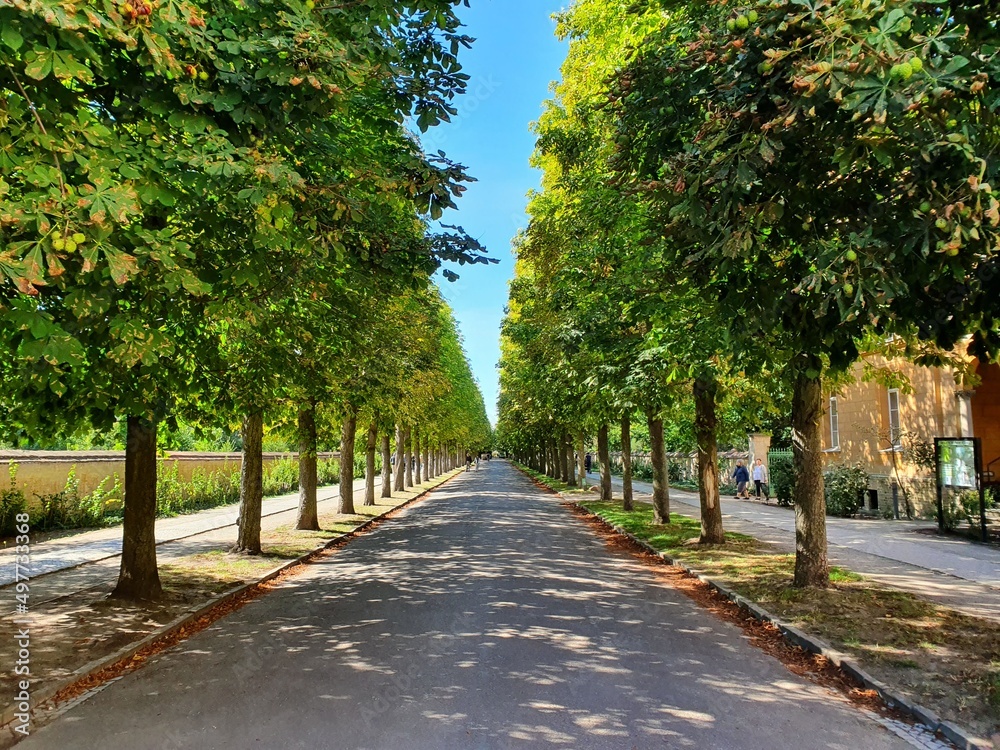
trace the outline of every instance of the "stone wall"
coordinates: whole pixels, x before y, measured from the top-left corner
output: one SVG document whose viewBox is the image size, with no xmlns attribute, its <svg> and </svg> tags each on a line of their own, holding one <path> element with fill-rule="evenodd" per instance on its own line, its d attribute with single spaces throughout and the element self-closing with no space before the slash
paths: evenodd
<svg viewBox="0 0 1000 750">
<path fill-rule="evenodd" d="M 64 489 L 70 471 L 75 467 L 80 495 L 87 495 L 105 481 L 113 485 L 115 474 L 124 482 L 125 451 L 0 451 L 0 487 L 7 488 L 10 464 L 16 464 L 16 483 L 30 500 L 37 495 L 54 494 Z M 160 459 L 160 471 L 169 471 L 176 465 L 179 481 L 189 481 L 193 473 L 199 469 L 208 474 L 222 472 L 234 473 L 240 470 L 241 453 L 169 452 Z M 285 458 L 297 459 L 297 453 L 264 453 L 264 466 Z M 339 457 L 339 453 L 320 453 L 320 460 Z"/>
</svg>

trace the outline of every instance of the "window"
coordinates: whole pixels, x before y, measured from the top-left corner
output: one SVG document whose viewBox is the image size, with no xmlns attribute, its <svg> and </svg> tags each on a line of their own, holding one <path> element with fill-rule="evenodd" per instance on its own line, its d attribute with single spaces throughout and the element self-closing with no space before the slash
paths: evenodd
<svg viewBox="0 0 1000 750">
<path fill-rule="evenodd" d="M 890 389 L 888 392 L 888 398 L 889 440 L 894 448 L 901 448 L 901 433 L 899 407 L 899 389 Z"/>
<path fill-rule="evenodd" d="M 839 421 L 837 397 L 831 397 L 829 401 L 830 435 L 830 450 L 840 449 L 839 436 Z"/>
</svg>

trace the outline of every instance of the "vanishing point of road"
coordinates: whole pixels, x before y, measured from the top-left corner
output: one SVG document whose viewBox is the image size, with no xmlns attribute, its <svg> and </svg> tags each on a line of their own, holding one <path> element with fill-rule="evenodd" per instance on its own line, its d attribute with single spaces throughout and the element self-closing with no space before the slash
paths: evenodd
<svg viewBox="0 0 1000 750">
<path fill-rule="evenodd" d="M 25 750 L 79 748 L 98 750 L 365 749 L 593 748 L 820 749 L 902 750 L 911 746 L 834 692 L 799 677 L 749 643 L 741 629 L 719 619 L 661 581 L 643 563 L 611 549 L 585 525 L 506 463 L 495 461 L 461 475 L 381 527 L 283 581 L 281 585 L 73 707 L 18 746 Z"/>
</svg>

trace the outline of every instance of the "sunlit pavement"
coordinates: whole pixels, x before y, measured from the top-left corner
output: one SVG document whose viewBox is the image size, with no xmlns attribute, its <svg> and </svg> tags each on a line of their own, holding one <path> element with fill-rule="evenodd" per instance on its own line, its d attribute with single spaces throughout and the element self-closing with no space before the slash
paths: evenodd
<svg viewBox="0 0 1000 750">
<path fill-rule="evenodd" d="M 117 526 L 85 531 L 32 543 L 32 574 L 34 578 L 47 574 L 114 557 L 120 557 L 122 545 L 122 526 Z M 238 521 L 239 507 L 236 503 L 182 515 L 157 519 L 155 532 L 158 545 L 233 526 Z M 298 491 L 280 496 L 265 499 L 262 504 L 262 517 L 267 518 L 284 514 L 293 519 L 299 503 Z M 14 583 L 15 575 L 14 561 L 16 550 L 13 545 L 0 551 L 0 587 Z M 339 487 L 335 485 L 319 488 L 317 495 L 318 502 L 334 501 L 339 503 Z M 355 494 L 364 489 L 364 479 L 355 480 L 353 487 Z M 380 478 L 376 476 L 376 486 L 380 486 Z"/>
<path fill-rule="evenodd" d="M 611 553 L 591 531 L 504 462 L 495 461 L 461 475 L 419 504 L 278 588 L 81 703 L 19 745 L 23 748 L 167 749 L 254 748 L 644 748 L 877 749 L 911 747 L 832 692 L 796 677 L 779 663 L 749 645 L 742 633 L 657 581 L 652 572 L 628 556 Z"/>
<path fill-rule="evenodd" d="M 972 615 L 1000 621 L 1000 549 L 952 536 L 937 536 L 935 524 L 922 521 L 887 521 L 879 519 L 848 519 L 828 517 L 826 521 L 830 561 L 866 576 L 883 584 L 919 595 L 939 604 L 955 608 Z M 793 509 L 723 496 L 721 500 L 725 529 L 754 536 L 788 552 L 795 551 L 795 521 Z M 700 513 L 698 494 L 671 488 L 671 512 L 698 518 Z M 633 482 L 637 499 L 648 501 L 653 486 L 644 482 Z M 620 498 L 621 479 L 613 477 L 616 498 Z M 599 474 L 587 474 L 592 487 L 599 482 Z"/>
</svg>

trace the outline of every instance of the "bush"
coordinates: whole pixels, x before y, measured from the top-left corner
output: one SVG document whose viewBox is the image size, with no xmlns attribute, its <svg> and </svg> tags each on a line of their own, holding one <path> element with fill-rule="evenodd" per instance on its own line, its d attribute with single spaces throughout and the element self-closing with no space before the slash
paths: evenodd
<svg viewBox="0 0 1000 750">
<path fill-rule="evenodd" d="M 335 459 L 326 459 L 317 461 L 317 482 L 318 486 L 323 486 L 337 484 L 339 483 L 339 461 Z M 296 489 L 298 484 L 296 476 Z"/>
<path fill-rule="evenodd" d="M 79 481 L 74 466 L 68 474 L 64 488 L 60 492 L 47 494 L 38 496 L 38 507 L 31 512 L 30 524 L 34 528 L 41 531 L 57 529 L 86 528 L 102 526 L 107 524 L 109 514 L 116 506 L 120 508 L 122 489 L 118 475 L 114 474 L 112 488 L 106 487 L 110 478 L 106 479 L 92 492 L 82 497 L 79 492 Z"/>
<path fill-rule="evenodd" d="M 775 454 L 769 458 L 769 477 L 772 492 L 776 498 L 779 505 L 787 507 L 793 505 L 793 494 L 795 482 L 793 460 L 791 454 Z"/>
<path fill-rule="evenodd" d="M 13 536 L 16 532 L 16 516 L 27 508 L 27 500 L 23 492 L 16 484 L 17 464 L 12 461 L 9 466 L 9 487 L 0 491 L 0 536 Z"/>
<path fill-rule="evenodd" d="M 680 461 L 674 460 L 669 460 L 667 466 L 667 471 L 669 482 L 672 484 L 676 484 L 680 482 L 684 479 L 684 466 Z"/>
<path fill-rule="evenodd" d="M 861 465 L 852 466 L 840 465 L 832 468 L 824 474 L 825 495 L 827 512 L 830 515 L 847 518 L 856 514 L 862 505 L 863 492 L 868 488 L 868 473 Z"/>
<path fill-rule="evenodd" d="M 946 509 L 946 526 L 950 529 L 956 528 L 960 520 L 965 519 L 971 529 L 978 529 L 980 525 L 980 499 L 978 490 L 966 490 L 960 494 L 957 501 L 952 501 Z M 990 508 L 996 503 L 993 489 L 988 489 L 985 494 L 986 508 Z M 949 510 L 952 517 L 949 519 Z"/>
<path fill-rule="evenodd" d="M 263 493 L 265 497 L 286 494 L 298 489 L 298 461 L 288 458 L 282 458 L 265 466 L 263 473 Z"/>
</svg>

